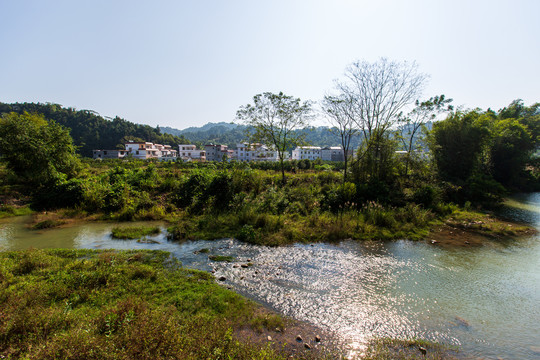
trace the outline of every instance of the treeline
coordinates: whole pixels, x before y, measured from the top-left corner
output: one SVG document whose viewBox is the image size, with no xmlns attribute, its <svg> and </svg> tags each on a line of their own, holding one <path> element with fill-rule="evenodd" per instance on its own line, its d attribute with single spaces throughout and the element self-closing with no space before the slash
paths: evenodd
<svg viewBox="0 0 540 360">
<path fill-rule="evenodd" d="M 19 114 L 28 113 L 42 114 L 47 120 L 52 120 L 61 125 L 70 129 L 70 134 L 79 154 L 85 157 L 91 157 L 93 149 L 111 149 L 124 148 L 124 144 L 127 140 L 144 141 L 170 145 L 177 149 L 178 144 L 191 143 L 184 137 L 161 133 L 159 127 L 154 128 L 150 126 L 132 123 L 117 116 L 109 120 L 90 110 L 77 110 L 73 108 L 51 103 L 17 103 L 9 104 L 0 102 L 0 115 L 14 112 Z"/>
</svg>

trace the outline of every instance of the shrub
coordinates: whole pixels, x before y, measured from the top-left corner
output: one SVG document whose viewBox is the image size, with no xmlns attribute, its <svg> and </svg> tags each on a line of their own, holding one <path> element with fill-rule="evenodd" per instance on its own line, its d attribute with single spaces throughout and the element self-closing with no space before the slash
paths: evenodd
<svg viewBox="0 0 540 360">
<path fill-rule="evenodd" d="M 257 238 L 257 234 L 253 226 L 247 224 L 242 227 L 237 236 L 237 239 L 244 242 L 251 243 L 255 243 Z"/>
</svg>

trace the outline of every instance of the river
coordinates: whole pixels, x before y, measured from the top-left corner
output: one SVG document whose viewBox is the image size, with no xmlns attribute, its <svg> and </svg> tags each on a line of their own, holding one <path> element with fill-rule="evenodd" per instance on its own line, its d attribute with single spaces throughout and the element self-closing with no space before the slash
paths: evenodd
<svg viewBox="0 0 540 360">
<path fill-rule="evenodd" d="M 540 236 L 536 235 L 513 240 L 505 239 L 474 248 L 442 248 L 426 242 L 399 241 L 362 243 L 347 241 L 337 244 L 296 245 L 274 248 L 244 244 L 232 239 L 178 243 L 168 242 L 164 233 L 150 238 L 155 244 L 139 243 L 135 240 L 113 240 L 109 234 L 114 223 L 86 223 L 71 227 L 39 231 L 28 230 L 25 225 L 28 218 L 0 219 L 0 250 L 16 250 L 30 248 L 153 249 L 168 250 L 180 259 L 185 266 L 215 272 L 216 277 L 224 276 L 227 284 L 237 291 L 286 315 L 309 322 L 334 332 L 343 338 L 351 355 L 361 354 L 367 341 L 373 337 L 422 338 L 458 346 L 465 357 L 478 357 L 490 359 L 540 359 Z M 504 216 L 540 227 L 540 193 L 517 196 L 508 201 Z M 238 260 L 231 263 L 209 261 L 208 254 L 232 255 Z M 249 261 L 254 265 L 246 268 L 239 266 Z M 209 249 L 209 253 L 198 252 L 204 248 Z"/>
</svg>

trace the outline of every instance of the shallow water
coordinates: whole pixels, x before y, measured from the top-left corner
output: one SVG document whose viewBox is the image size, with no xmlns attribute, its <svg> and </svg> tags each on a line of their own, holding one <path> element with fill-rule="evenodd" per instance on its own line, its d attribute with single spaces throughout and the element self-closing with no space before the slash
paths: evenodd
<svg viewBox="0 0 540 360">
<path fill-rule="evenodd" d="M 361 354 L 368 339 L 375 336 L 406 338 L 417 337 L 459 346 L 467 356 L 477 356 L 485 358 L 536 359 L 540 358 L 540 316 L 540 237 L 536 236 L 514 240 L 505 240 L 477 248 L 442 248 L 421 242 L 401 241 L 387 242 L 298 245 L 275 248 L 247 245 L 231 239 L 179 243 L 168 242 L 163 234 L 152 237 L 159 244 L 142 244 L 137 242 L 111 239 L 110 232 L 114 224 L 92 223 L 64 229 L 55 229 L 38 232 L 27 230 L 24 226 L 25 218 L 0 221 L 0 250 L 60 247 L 73 248 L 160 249 L 172 252 L 186 266 L 209 271 L 215 269 L 215 275 L 227 277 L 226 283 L 239 292 L 267 305 L 280 312 L 336 332 L 346 341 L 351 355 Z M 540 227 L 540 193 L 516 196 L 502 215 Z M 232 255 L 238 260 L 232 263 L 210 262 L 207 257 L 213 254 Z M 239 267 L 249 260 L 254 264 L 248 268 Z M 202 248 L 210 249 L 209 254 L 197 253 Z"/>
</svg>

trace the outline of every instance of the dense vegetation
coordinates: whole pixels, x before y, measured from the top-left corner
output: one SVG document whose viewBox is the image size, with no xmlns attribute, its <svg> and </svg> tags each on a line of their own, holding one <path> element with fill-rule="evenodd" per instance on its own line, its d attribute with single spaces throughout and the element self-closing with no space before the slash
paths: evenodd
<svg viewBox="0 0 540 360">
<path fill-rule="evenodd" d="M 78 110 L 51 103 L 19 103 L 9 104 L 0 102 L 0 115 L 15 112 L 19 114 L 29 113 L 42 115 L 48 120 L 52 120 L 56 123 L 70 130 L 70 134 L 76 147 L 81 155 L 87 157 L 92 157 L 92 150 L 99 149 L 111 149 L 124 148 L 124 144 L 127 140 L 144 141 L 170 145 L 177 149 L 177 144 L 185 144 L 190 142 L 182 136 L 176 136 L 169 134 L 161 133 L 159 127 L 154 128 L 147 125 L 134 124 L 119 117 L 112 119 L 107 119 L 90 110 Z"/>
<path fill-rule="evenodd" d="M 184 269 L 166 252 L 135 251 L 48 250 L 30 250 L 22 252 L 0 252 L 0 357 L 11 359 L 218 359 L 279 359 L 287 358 L 268 347 L 250 345 L 235 338 L 234 331 L 240 327 L 265 323 L 255 312 L 255 305 L 244 298 L 216 284 L 212 276 L 205 272 Z"/>
<path fill-rule="evenodd" d="M 252 243 L 281 244 L 299 241 L 312 241 L 406 237 L 415 239 L 424 236 L 433 223 L 457 210 L 456 204 L 475 207 L 497 205 L 509 189 L 538 190 L 539 183 L 538 158 L 533 155 L 539 143 L 538 104 L 528 108 L 518 101 L 497 113 L 486 111 L 452 112 L 446 120 L 435 123 L 427 137 L 431 153 L 415 151 L 404 156 L 394 153 L 399 144 L 397 137 L 380 137 L 377 152 L 367 151 L 352 164 L 346 182 L 341 172 L 342 164 L 305 161 L 285 161 L 286 183 L 279 180 L 279 163 L 159 163 L 139 161 L 82 161 L 77 158 L 68 131 L 53 121 L 47 121 L 35 114 L 5 114 L 0 121 L 0 150 L 6 174 L 1 183 L 3 192 L 28 196 L 34 209 L 70 208 L 79 214 L 97 214 L 100 219 L 126 220 L 165 219 L 171 223 L 171 237 L 175 239 L 233 237 Z M 4 214 L 14 210 L 6 204 L 2 204 Z"/>
</svg>

